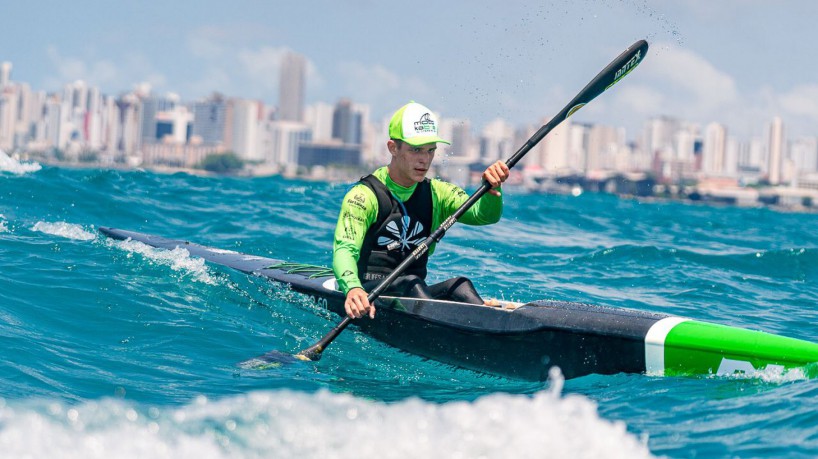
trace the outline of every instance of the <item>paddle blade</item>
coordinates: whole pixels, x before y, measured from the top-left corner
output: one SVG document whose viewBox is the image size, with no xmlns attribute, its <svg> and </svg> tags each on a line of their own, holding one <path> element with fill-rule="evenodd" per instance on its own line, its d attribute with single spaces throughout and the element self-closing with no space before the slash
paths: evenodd
<svg viewBox="0 0 818 459">
<path fill-rule="evenodd" d="M 298 356 L 278 351 L 271 351 L 262 355 L 249 359 L 238 364 L 239 367 L 243 369 L 260 370 L 269 370 L 296 363 L 300 361 L 309 360 Z"/>
<path fill-rule="evenodd" d="M 322 355 L 323 347 L 319 343 L 310 347 L 295 354 L 294 358 L 304 361 L 317 361 L 321 359 Z"/>
</svg>

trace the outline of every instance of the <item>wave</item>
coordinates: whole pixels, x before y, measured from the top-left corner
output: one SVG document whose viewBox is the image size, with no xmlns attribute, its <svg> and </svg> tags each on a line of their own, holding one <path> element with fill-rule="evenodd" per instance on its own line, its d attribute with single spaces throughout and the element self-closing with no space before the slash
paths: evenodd
<svg viewBox="0 0 818 459">
<path fill-rule="evenodd" d="M 323 390 L 311 394 L 289 391 L 256 391 L 213 401 L 203 396 L 182 407 L 147 407 L 116 399 L 106 399 L 72 405 L 59 402 L 0 402 L 0 433 L 4 439 L 4 453 L 12 457 L 49 458 L 108 458 L 245 457 L 250 458 L 277 457 L 322 458 L 326 457 L 439 458 L 462 457 L 513 457 L 517 458 L 568 457 L 652 458 L 645 441 L 628 432 L 625 423 L 601 419 L 594 402 L 581 395 L 561 396 L 558 385 L 532 395 L 490 394 L 471 402 L 434 403 L 414 398 L 395 403 L 378 402 Z"/>
<path fill-rule="evenodd" d="M 87 241 L 97 239 L 95 234 L 85 230 L 81 225 L 62 222 L 48 222 L 38 221 L 31 229 L 32 231 L 41 232 L 47 234 L 58 236 L 74 240 Z"/>
<path fill-rule="evenodd" d="M 42 166 L 36 162 L 21 162 L 9 156 L 2 150 L 0 150 L 0 172 L 7 172 L 20 175 L 41 170 Z"/>
<path fill-rule="evenodd" d="M 122 250 L 128 252 L 129 256 L 134 253 L 142 256 L 150 262 L 170 267 L 174 271 L 191 275 L 194 280 L 211 285 L 217 285 L 218 283 L 206 264 L 204 259 L 191 256 L 188 250 L 178 247 L 172 250 L 158 249 L 139 242 L 128 239 L 124 241 L 116 241 L 108 240 L 107 243 Z"/>
<path fill-rule="evenodd" d="M 644 246 L 627 244 L 601 249 L 573 258 L 572 261 L 583 263 L 598 263 L 614 265 L 621 263 L 629 265 L 665 266 L 672 264 L 688 267 L 701 266 L 711 269 L 724 270 L 739 273 L 761 275 L 776 278 L 788 278 L 796 280 L 803 280 L 809 277 L 815 278 L 818 273 L 818 248 L 795 248 L 726 253 L 721 252 L 672 248 L 662 248 L 654 246 Z"/>
</svg>

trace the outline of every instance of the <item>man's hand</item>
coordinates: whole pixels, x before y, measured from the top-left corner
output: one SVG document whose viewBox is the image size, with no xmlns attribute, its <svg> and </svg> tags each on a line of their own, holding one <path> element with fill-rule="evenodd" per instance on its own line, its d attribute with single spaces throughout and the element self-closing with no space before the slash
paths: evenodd
<svg viewBox="0 0 818 459">
<path fill-rule="evenodd" d="M 353 319 L 359 318 L 368 313 L 370 318 L 374 318 L 375 314 L 375 307 L 369 303 L 367 292 L 359 287 L 350 289 L 347 293 L 345 304 L 345 310 L 348 316 Z"/>
<path fill-rule="evenodd" d="M 483 179 L 493 187 L 488 192 L 496 196 L 501 196 L 500 192 L 496 188 L 500 187 L 503 182 L 509 177 L 509 169 L 503 160 L 498 160 L 487 168 L 483 174 Z"/>
</svg>

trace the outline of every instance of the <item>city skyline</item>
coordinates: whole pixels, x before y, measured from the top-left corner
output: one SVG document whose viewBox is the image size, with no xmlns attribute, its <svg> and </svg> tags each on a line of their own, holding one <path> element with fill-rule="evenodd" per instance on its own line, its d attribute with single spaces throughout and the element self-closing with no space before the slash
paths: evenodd
<svg viewBox="0 0 818 459">
<path fill-rule="evenodd" d="M 818 71 L 813 58 L 818 45 L 808 34 L 818 5 L 806 2 L 725 1 L 712 4 L 695 1 L 667 2 L 507 2 L 500 11 L 489 1 L 439 4 L 419 21 L 406 21 L 399 5 L 360 0 L 273 5 L 244 2 L 229 5 L 215 2 L 155 4 L 80 2 L 6 5 L 9 26 L 0 36 L 0 61 L 13 62 L 13 79 L 52 92 L 59 92 L 63 83 L 81 79 L 111 95 L 148 81 L 156 93 L 174 92 L 190 102 L 217 91 L 278 106 L 282 58 L 291 51 L 306 56 L 306 104 L 347 98 L 371 106 L 373 119 L 380 119 L 409 99 L 419 100 L 445 117 L 471 120 L 473 127 L 483 126 L 500 117 L 516 125 L 535 124 L 554 113 L 613 56 L 640 37 L 652 43 L 648 57 L 626 84 L 577 113 L 575 121 L 625 127 L 630 138 L 640 131 L 645 120 L 665 114 L 705 126 L 713 121 L 726 125 L 729 133 L 745 139 L 764 135 L 770 120 L 779 116 L 787 126 L 788 137 L 815 136 L 818 129 Z"/>
<path fill-rule="evenodd" d="M 9 62 L 0 63 L 0 150 L 10 149 L 15 156 L 40 158 L 45 161 L 97 167 L 142 167 L 174 170 L 196 168 L 226 172 L 228 152 L 234 153 L 231 169 L 241 168 L 246 175 L 278 174 L 334 180 L 349 180 L 363 171 L 389 162 L 384 150 L 388 119 L 370 120 L 371 107 L 342 97 L 334 106 L 323 102 L 304 106 L 304 57 L 290 52 L 280 80 L 283 108 L 270 106 L 261 101 L 214 93 L 204 100 L 184 101 L 176 94 L 155 95 L 148 84 L 140 84 L 133 90 L 112 97 L 81 81 L 65 84 L 59 93 L 47 93 L 10 78 L 13 67 Z M 788 140 L 785 122 L 777 116 L 769 123 L 766 137 L 742 141 L 731 135 L 725 125 L 715 122 L 702 125 L 665 115 L 645 120 L 637 141 L 629 142 L 622 127 L 565 120 L 529 152 L 512 182 L 522 183 L 527 189 L 577 193 L 584 188 L 631 194 L 669 193 L 751 205 L 762 203 L 797 209 L 810 208 L 818 201 L 818 136 Z M 475 171 L 494 160 L 506 158 L 537 129 L 537 125 L 515 126 L 498 117 L 474 133 L 470 120 L 440 118 L 440 135 L 453 140 L 451 146 L 441 145 L 434 175 L 466 185 L 480 179 Z M 746 188 L 761 185 L 764 190 Z"/>
<path fill-rule="evenodd" d="M 345 98 L 332 106 L 323 102 L 304 107 L 304 57 L 291 52 L 286 59 L 293 64 L 281 72 L 293 78 L 282 78 L 280 92 L 288 106 L 283 109 L 265 105 L 262 101 L 232 97 L 218 93 L 194 102 L 182 101 L 177 94 L 157 95 L 145 84 L 114 97 L 82 82 L 66 83 L 59 94 L 32 89 L 28 83 L 10 80 L 11 63 L 0 64 L 0 144 L 3 148 L 77 161 L 97 160 L 102 164 L 126 163 L 130 165 L 194 167 L 210 154 L 234 151 L 240 158 L 262 167 L 266 172 L 313 173 L 314 166 L 374 166 L 387 160 L 382 150 L 388 119 L 370 121 L 370 108 Z M 773 185 L 786 184 L 818 189 L 818 136 L 788 140 L 782 118 L 772 118 L 766 137 L 739 141 L 724 125 L 713 121 L 705 126 L 663 115 L 645 120 L 637 142 L 629 142 L 622 127 L 564 121 L 522 163 L 533 167 L 528 174 L 607 176 L 612 173 L 650 172 L 660 181 L 672 183 L 712 178 L 726 178 L 749 183 L 764 181 Z M 485 163 L 508 157 L 536 129 L 536 125 L 516 126 L 498 118 L 474 133 L 469 120 L 441 119 L 441 133 L 453 140 L 451 148 L 442 145 L 441 152 L 456 164 Z"/>
</svg>

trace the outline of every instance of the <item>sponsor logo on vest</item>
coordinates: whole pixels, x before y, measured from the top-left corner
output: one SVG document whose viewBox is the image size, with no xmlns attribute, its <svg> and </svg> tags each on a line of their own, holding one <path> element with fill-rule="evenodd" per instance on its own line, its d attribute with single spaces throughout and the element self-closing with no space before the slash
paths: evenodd
<svg viewBox="0 0 818 459">
<path fill-rule="evenodd" d="M 424 238 L 418 235 L 422 232 L 424 228 L 421 222 L 413 222 L 409 217 L 405 216 L 402 218 L 403 228 L 399 228 L 396 221 L 392 221 L 387 224 L 386 228 L 390 235 L 378 237 L 377 245 L 384 247 L 389 251 L 400 249 L 408 251 L 417 246 Z"/>
</svg>

